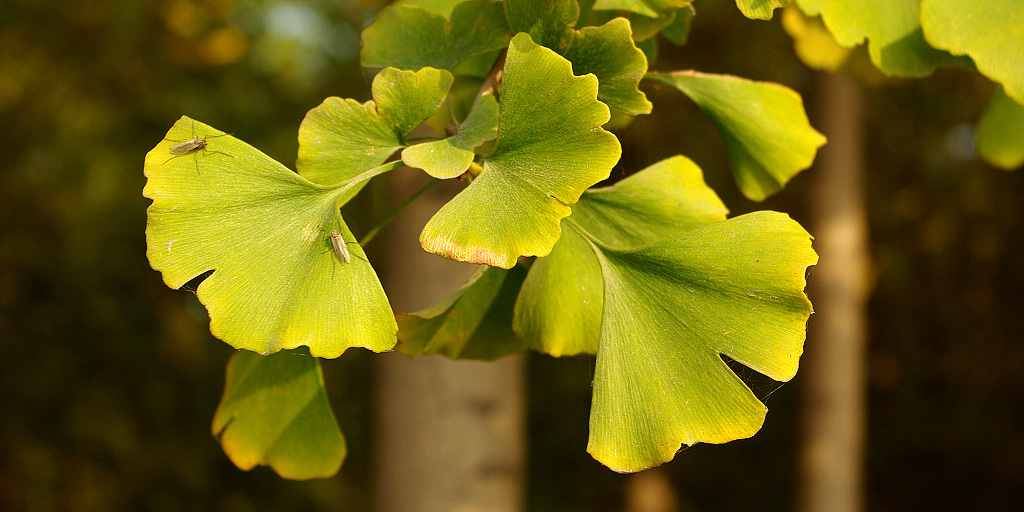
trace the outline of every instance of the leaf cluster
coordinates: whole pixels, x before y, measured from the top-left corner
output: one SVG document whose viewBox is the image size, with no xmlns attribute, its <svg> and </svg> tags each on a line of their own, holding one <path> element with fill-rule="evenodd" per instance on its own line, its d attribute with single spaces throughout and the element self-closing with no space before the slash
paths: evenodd
<svg viewBox="0 0 1024 512">
<path fill-rule="evenodd" d="M 811 305 L 803 292 L 805 270 L 816 261 L 809 234 L 785 214 L 766 211 L 731 218 L 695 163 L 680 154 L 653 164 L 608 187 L 597 188 L 621 157 L 618 139 L 605 127 L 615 115 L 650 115 L 653 106 L 638 86 L 643 79 L 682 92 L 709 115 L 725 142 L 738 186 L 750 199 L 764 200 L 811 163 L 824 138 L 809 125 L 800 97 L 785 86 L 693 71 L 647 73 L 661 32 L 670 43 L 683 42 L 694 11 L 687 0 L 507 1 L 469 0 L 461 2 L 406 2 L 386 8 L 363 33 L 362 65 L 382 69 L 374 78 L 369 102 L 331 97 L 309 112 L 298 130 L 299 149 L 295 173 L 233 136 L 184 116 L 145 158 L 148 259 L 172 289 L 205 275 L 195 292 L 210 312 L 212 334 L 241 351 L 230 362 L 226 390 L 212 427 L 230 458 L 242 469 L 265 463 L 289 479 L 324 476 L 338 470 L 346 446 L 327 403 L 316 357 L 334 358 L 353 347 L 462 358 L 491 359 L 528 349 L 554 355 L 597 354 L 588 452 L 613 470 L 631 473 L 669 461 L 680 447 L 700 442 L 721 443 L 754 435 L 764 421 L 765 407 L 723 361 L 723 356 L 780 381 L 795 376 Z M 405 164 L 438 179 L 462 179 L 467 186 L 424 225 L 419 242 L 425 251 L 482 266 L 469 282 L 450 298 L 421 312 L 394 314 L 374 270 L 339 211 L 372 179 Z"/>
</svg>

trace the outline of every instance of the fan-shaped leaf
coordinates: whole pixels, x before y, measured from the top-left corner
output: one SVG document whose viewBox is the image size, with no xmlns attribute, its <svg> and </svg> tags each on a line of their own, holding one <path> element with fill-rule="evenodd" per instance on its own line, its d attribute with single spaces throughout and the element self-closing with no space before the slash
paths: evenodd
<svg viewBox="0 0 1024 512">
<path fill-rule="evenodd" d="M 692 0 L 597 0 L 593 6 L 593 10 L 627 11 L 649 17 L 656 17 L 665 12 L 678 8 L 685 7 L 692 3 Z"/>
<path fill-rule="evenodd" d="M 469 187 L 444 206 L 425 226 L 419 241 L 425 250 L 453 259 L 511 269 L 519 256 L 547 255 L 560 235 L 559 221 L 570 214 L 568 205 L 576 202 L 583 191 L 607 176 L 621 153 L 617 138 L 599 127 L 609 119 L 608 107 L 596 100 L 597 80 L 592 76 L 574 77 L 569 62 L 548 49 L 537 45 L 524 33 L 513 38 L 506 60 L 500 103 L 498 135 L 494 153 L 486 159 L 482 171 Z"/>
<path fill-rule="evenodd" d="M 800 96 L 789 88 L 773 83 L 752 81 L 733 76 L 708 74 L 691 71 L 683 71 L 666 74 L 648 73 L 647 77 L 675 87 L 693 100 L 711 117 L 727 146 L 735 178 L 743 193 L 750 199 L 760 201 L 777 191 L 795 175 L 810 166 L 819 147 L 825 143 L 826 138 L 810 126 Z"/>
<path fill-rule="evenodd" d="M 505 3 L 510 25 L 517 31 L 529 33 L 536 43 L 554 50 L 571 62 L 574 75 L 593 73 L 599 80 L 598 98 L 613 109 L 631 115 L 650 113 L 652 106 L 637 86 L 647 69 L 647 61 L 642 51 L 637 48 L 633 40 L 629 21 L 624 18 L 616 18 L 599 27 L 586 27 L 578 31 L 572 29 L 579 15 L 579 8 L 574 0 L 559 0 L 555 2 L 536 0 L 511 0 Z"/>
<path fill-rule="evenodd" d="M 572 32 L 572 28 L 579 16 L 580 11 L 576 0 L 504 0 L 506 14 L 510 28 L 517 33 L 524 32 L 529 34 L 535 43 L 549 48 L 561 53 L 567 45 Z"/>
<path fill-rule="evenodd" d="M 573 33 L 571 45 L 563 52 L 563 56 L 572 62 L 573 72 L 578 75 L 593 73 L 599 79 L 599 89 L 598 98 L 613 109 L 631 115 L 651 113 L 652 105 L 637 87 L 647 69 L 647 59 L 633 42 L 629 21 L 624 18 L 616 18 L 599 27 L 587 27 Z"/>
<path fill-rule="evenodd" d="M 457 177 L 469 168 L 474 158 L 474 149 L 486 141 L 494 139 L 497 133 L 498 113 L 498 104 L 492 95 L 484 95 L 477 100 L 465 121 L 460 125 L 456 134 L 443 140 L 424 143 L 408 147 L 402 153 L 402 160 L 409 166 L 422 169 L 433 177 L 444 179 Z"/>
<path fill-rule="evenodd" d="M 535 262 L 524 284 L 516 305 L 514 328 L 534 349 L 556 356 L 583 353 L 596 353 L 603 305 L 604 283 L 600 265 L 588 238 L 604 246 L 627 249 L 674 237 L 703 225 L 724 220 L 727 211 L 717 196 L 703 181 L 701 170 L 690 159 L 676 155 L 657 163 L 609 187 L 587 190 L 573 208 L 573 215 L 562 222 L 569 226 L 549 256 Z"/>
<path fill-rule="evenodd" d="M 305 350 L 278 352 L 269 356 L 261 356 L 251 352 L 240 351 L 233 355 L 228 365 L 224 393 L 213 420 L 212 431 L 233 463 L 241 469 L 248 470 L 258 465 L 271 466 L 282 478 L 301 479 L 330 477 L 338 471 L 346 455 L 345 441 L 328 403 L 319 362 Z"/>
<path fill-rule="evenodd" d="M 588 450 L 596 459 L 616 471 L 633 473 L 671 460 L 680 447 L 698 442 L 719 443 L 752 436 L 762 425 L 766 409 L 720 357 L 720 353 L 776 380 L 788 380 L 795 375 L 811 305 L 803 293 L 805 268 L 817 262 L 807 233 L 787 216 L 773 212 L 757 212 L 686 232 L 681 236 L 628 252 L 598 250 L 605 281 L 604 310 L 596 368 Z"/>
<path fill-rule="evenodd" d="M 213 271 L 199 286 L 195 293 L 210 313 L 212 334 L 233 346 L 265 354 L 306 345 L 316 357 L 338 357 L 346 348 L 358 346 L 380 351 L 393 347 L 397 328 L 388 301 L 372 268 L 337 211 L 367 179 L 388 169 L 387 165 L 367 171 L 343 184 L 328 188 L 310 183 L 247 144 L 210 127 L 183 117 L 146 157 L 145 171 L 148 181 L 142 194 L 153 201 L 147 211 L 147 255 L 153 268 L 161 272 L 166 283 L 175 290 L 200 275 Z M 209 146 L 173 158 L 168 149 L 178 141 L 194 136 L 206 137 Z M 352 261 L 342 264 L 331 251 L 329 237 L 336 230 L 345 238 Z"/>
<path fill-rule="evenodd" d="M 372 89 L 374 100 L 361 104 L 354 100 L 329 97 L 322 104 L 308 112 L 299 129 L 299 154 L 297 164 L 299 174 L 313 182 L 328 185 L 348 180 L 368 169 L 381 164 L 405 144 L 404 137 L 421 123 L 433 115 L 443 102 L 453 81 L 452 75 L 447 71 L 427 68 L 414 72 L 389 68 L 381 71 L 374 79 Z"/>
<path fill-rule="evenodd" d="M 774 9 L 784 7 L 790 3 L 790 0 L 736 0 L 737 8 L 748 18 L 753 19 L 770 20 L 773 15 Z"/>
</svg>

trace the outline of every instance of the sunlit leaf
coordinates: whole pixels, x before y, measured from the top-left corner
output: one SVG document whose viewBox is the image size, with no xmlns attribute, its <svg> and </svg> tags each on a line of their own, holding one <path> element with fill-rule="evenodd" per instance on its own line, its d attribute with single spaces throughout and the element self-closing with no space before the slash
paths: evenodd
<svg viewBox="0 0 1024 512">
<path fill-rule="evenodd" d="M 233 463 L 241 469 L 249 470 L 258 465 L 271 466 L 282 478 L 297 479 L 322 478 L 336 474 L 347 453 L 345 441 L 328 403 L 319 362 L 303 349 L 263 356 L 247 351 L 239 351 L 233 355 L 228 365 L 224 393 L 213 420 L 212 431 Z"/>
<path fill-rule="evenodd" d="M 598 77 L 599 83 L 598 99 L 617 111 L 633 115 L 650 113 L 652 106 L 637 86 L 647 70 L 647 60 L 643 53 L 635 46 L 631 34 L 629 21 L 624 18 L 617 18 L 599 27 L 586 27 L 579 31 L 573 33 L 572 43 L 562 55 L 572 63 L 573 72 L 578 75 L 593 73 Z"/>
<path fill-rule="evenodd" d="M 483 170 L 470 186 L 448 203 L 427 223 L 420 237 L 421 246 L 427 251 L 460 261 L 511 268 L 519 256 L 547 255 L 560 235 L 559 221 L 571 213 L 568 205 L 575 203 L 583 191 L 608 176 L 620 153 L 618 140 L 599 127 L 609 119 L 609 109 L 597 99 L 597 80 L 592 76 L 574 76 L 569 62 L 548 49 L 534 44 L 528 34 L 519 34 L 511 42 L 506 61 L 501 91 L 498 136 L 494 152 L 484 161 Z"/>
<path fill-rule="evenodd" d="M 299 149 L 297 167 L 299 174 L 313 182 L 328 185 L 348 180 L 368 169 L 381 164 L 405 144 L 404 137 L 421 123 L 433 115 L 443 102 L 453 80 L 452 74 L 444 70 L 425 68 L 417 72 L 403 71 L 389 68 L 381 71 L 374 79 L 372 86 L 373 100 L 361 104 L 351 99 L 329 97 L 322 104 L 308 112 L 299 129 Z"/>
<path fill-rule="evenodd" d="M 623 18 L 616 18 L 599 27 L 586 27 L 578 31 L 572 29 L 579 13 L 575 0 L 561 0 L 554 2 L 535 0 L 513 0 L 505 3 L 510 25 L 519 32 L 529 32 L 535 42 L 554 50 L 572 63 L 573 73 L 577 75 L 595 74 L 599 81 L 598 98 L 613 109 L 631 115 L 650 113 L 651 104 L 637 87 L 647 68 L 646 58 L 633 42 L 629 21 Z"/>
<path fill-rule="evenodd" d="M 423 311 L 410 314 L 398 313 L 399 335 L 401 342 L 397 347 L 398 351 L 411 356 L 421 354 L 440 354 L 456 359 L 472 359 L 491 360 L 521 351 L 526 347 L 525 343 L 518 339 L 512 329 L 512 318 L 513 306 L 527 271 L 521 264 L 510 270 L 482 266 L 461 289 L 444 301 Z"/>
<path fill-rule="evenodd" d="M 639 471 L 671 460 L 681 446 L 699 442 L 720 443 L 752 436 L 762 425 L 767 409 L 721 359 L 721 354 L 775 380 L 787 381 L 796 374 L 811 306 L 803 292 L 805 268 L 817 262 L 807 233 L 786 215 L 773 212 L 756 212 L 687 232 L 681 236 L 632 251 L 604 250 L 597 252 L 605 277 L 604 310 L 595 375 L 588 450 L 598 461 L 619 472 Z"/>
<path fill-rule="evenodd" d="M 385 8 L 374 23 L 362 31 L 361 63 L 365 67 L 393 67 L 405 69 L 417 69 L 428 67 L 450 70 L 462 61 L 506 46 L 510 36 L 502 4 L 485 0 L 469 0 L 455 6 L 451 12 L 450 21 L 443 16 L 419 7 L 403 5 L 393 5 Z"/>
<path fill-rule="evenodd" d="M 418 168 L 437 178 L 444 179 L 457 177 L 469 168 L 475 156 L 473 149 L 486 141 L 494 139 L 497 133 L 498 115 L 498 104 L 492 95 L 484 95 L 477 100 L 466 119 L 458 128 L 457 133 L 442 140 L 424 143 L 408 147 L 402 153 L 403 162 L 412 167 Z"/>
<path fill-rule="evenodd" d="M 183 116 L 145 159 L 145 175 L 149 178 L 142 194 L 153 201 L 147 211 L 147 255 L 153 268 L 161 272 L 166 284 L 176 290 L 195 278 L 212 271 L 195 292 L 209 312 L 211 333 L 233 346 L 265 354 L 306 345 L 316 357 L 336 357 L 349 347 L 364 347 L 376 351 L 389 350 L 395 343 L 396 325 L 388 302 L 375 273 L 337 210 L 371 176 L 387 170 L 386 166 L 369 170 L 349 181 L 330 188 L 313 184 L 241 141 Z M 173 157 L 168 148 L 195 135 L 207 138 L 208 147 Z M 328 235 L 337 230 L 344 238 L 352 261 L 342 264 L 331 250 Z"/>
<path fill-rule="evenodd" d="M 1007 95 L 1015 99 L 1017 103 L 1024 105 L 1024 3 L 1020 0 L 978 0 L 967 2 L 960 0 L 921 0 L 921 22 L 925 38 L 934 46 L 956 55 L 967 55 L 973 60 L 979 72 L 1002 84 Z"/>
<path fill-rule="evenodd" d="M 1015 169 L 1024 165 L 1024 107 L 1016 103 L 1006 95 L 1001 89 L 992 99 L 978 123 L 976 137 L 976 145 L 979 155 L 992 165 L 1008 170 Z"/>
<path fill-rule="evenodd" d="M 752 81 L 733 76 L 708 74 L 691 71 L 663 74 L 650 72 L 647 77 L 675 87 L 693 100 L 711 117 L 727 147 L 735 178 L 742 192 L 750 199 L 760 201 L 779 190 L 795 175 L 810 166 L 819 147 L 825 143 L 825 137 L 811 127 L 799 95 L 789 88 L 773 83 Z"/>
<path fill-rule="evenodd" d="M 572 221 L 578 224 L 591 236 L 603 245 L 620 249 L 633 248 L 678 235 L 704 225 L 725 220 L 728 211 L 715 192 L 705 184 L 701 169 L 690 159 L 678 155 L 660 161 L 609 187 L 588 190 L 573 208 Z"/>
<path fill-rule="evenodd" d="M 791 0 L 736 0 L 737 6 L 744 16 L 751 19 L 769 20 L 772 18 L 774 10 L 781 7 L 784 7 L 789 4 Z"/>
<path fill-rule="evenodd" d="M 573 215 L 562 222 L 569 226 L 549 256 L 535 262 L 523 286 L 515 312 L 514 328 L 534 349 L 556 356 L 596 352 L 600 329 L 604 289 L 602 270 L 588 238 L 608 247 L 628 249 L 674 237 L 703 225 L 724 220 L 727 210 L 714 192 L 704 183 L 701 171 L 690 159 L 676 155 L 657 163 L 609 187 L 587 190 L 573 208 Z"/>
<path fill-rule="evenodd" d="M 841 46 L 852 47 L 868 40 L 868 50 L 872 61 L 880 70 L 889 75 L 906 76 L 923 76 L 931 73 L 935 66 L 971 66 L 969 60 L 955 57 L 946 52 L 934 48 L 925 41 L 919 19 L 919 0 L 876 0 L 867 5 L 861 0 L 796 0 L 795 2 L 807 16 L 822 16 L 823 22 Z"/>
</svg>

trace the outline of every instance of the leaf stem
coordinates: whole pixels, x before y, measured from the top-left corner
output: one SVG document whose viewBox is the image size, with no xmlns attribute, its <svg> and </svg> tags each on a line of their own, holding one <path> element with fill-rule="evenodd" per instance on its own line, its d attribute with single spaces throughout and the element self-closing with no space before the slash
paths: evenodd
<svg viewBox="0 0 1024 512">
<path fill-rule="evenodd" d="M 364 246 L 368 243 L 385 227 L 403 210 L 417 198 L 435 185 L 441 181 L 439 179 L 433 178 L 406 199 L 393 210 L 359 240 L 359 245 Z"/>
</svg>

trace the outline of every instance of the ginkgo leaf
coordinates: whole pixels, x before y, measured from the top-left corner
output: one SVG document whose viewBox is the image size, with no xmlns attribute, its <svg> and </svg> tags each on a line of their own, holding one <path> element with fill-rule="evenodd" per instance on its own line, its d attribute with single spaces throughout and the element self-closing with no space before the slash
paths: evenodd
<svg viewBox="0 0 1024 512">
<path fill-rule="evenodd" d="M 1015 169 L 1024 165 L 1024 106 L 1018 104 L 1006 95 L 1004 91 L 1000 90 L 994 96 L 978 122 L 976 136 L 976 145 L 979 155 L 989 163 L 1003 169 L 1010 170 Z"/>
<path fill-rule="evenodd" d="M 967 2 L 960 0 L 921 0 L 921 23 L 925 37 L 929 43 L 954 55 L 967 55 L 973 60 L 979 72 L 1002 84 L 1007 95 L 1015 99 L 1018 104 L 1024 105 L 1024 4 L 1019 0 L 978 0 Z"/>
<path fill-rule="evenodd" d="M 249 470 L 258 465 L 271 466 L 282 478 L 297 479 L 322 478 L 334 475 L 340 467 L 347 453 L 345 441 L 328 402 L 319 362 L 303 349 L 263 356 L 245 350 L 235 353 L 228 364 L 224 393 L 213 420 L 212 431 L 233 463 L 242 470 Z"/>
<path fill-rule="evenodd" d="M 419 240 L 424 250 L 456 260 L 511 269 L 519 256 L 547 255 L 560 235 L 559 221 L 570 214 L 569 205 L 575 203 L 583 191 L 608 176 L 621 151 L 615 136 L 599 127 L 609 119 L 609 109 L 597 99 L 597 79 L 591 75 L 574 77 L 569 62 L 548 49 L 533 43 L 528 34 L 520 33 L 510 43 L 503 74 L 497 142 L 493 153 L 485 159 L 481 173 L 468 187 L 438 211 L 424 227 Z"/>
<path fill-rule="evenodd" d="M 748 18 L 753 19 L 770 20 L 773 15 L 774 9 L 784 7 L 789 4 L 791 0 L 736 0 L 737 8 Z"/>
<path fill-rule="evenodd" d="M 810 126 L 800 95 L 788 88 L 774 83 L 752 81 L 728 75 L 707 74 L 691 71 L 681 71 L 670 73 L 649 73 L 646 77 L 672 86 L 687 95 L 710 116 L 726 145 L 736 181 L 744 195 L 753 200 L 760 201 L 781 189 L 791 178 L 811 165 L 818 148 L 826 142 L 825 137 Z"/>
<path fill-rule="evenodd" d="M 145 174 L 148 180 L 142 194 L 153 201 L 147 211 L 147 255 L 153 268 L 161 272 L 166 285 L 177 289 L 199 276 L 210 273 L 195 292 L 210 313 L 210 332 L 232 346 L 265 354 L 306 345 L 316 357 L 336 357 L 349 347 L 363 347 L 376 351 L 389 350 L 396 342 L 396 326 L 390 306 L 376 275 L 339 214 L 339 209 L 367 179 L 396 166 L 390 165 L 370 169 L 343 184 L 327 187 L 313 184 L 242 141 L 183 116 L 145 159 Z M 173 144 L 197 136 L 206 138 L 207 147 L 173 157 L 169 151 Z M 351 260 L 344 264 L 331 250 L 330 234 L 336 231 L 343 238 Z"/>
<path fill-rule="evenodd" d="M 969 59 L 958 58 L 931 46 L 925 41 L 919 17 L 920 9 L 919 0 L 874 0 L 867 9 L 863 0 L 794 0 L 807 16 L 819 16 L 840 45 L 846 47 L 856 46 L 867 40 L 870 58 L 877 68 L 888 75 L 905 76 L 924 76 L 929 74 L 938 65 L 972 67 Z"/>
<path fill-rule="evenodd" d="M 773 379 L 783 381 L 791 379 L 797 371 L 811 305 L 803 293 L 805 269 L 816 262 L 809 235 L 787 216 L 776 212 L 757 212 L 695 229 L 680 236 L 631 251 L 597 250 L 604 277 L 604 306 L 595 374 L 588 452 L 611 469 L 621 472 L 636 472 L 671 460 L 681 446 L 699 442 L 720 443 L 752 436 L 762 425 L 767 409 L 721 359 L 721 354 Z"/>
<path fill-rule="evenodd" d="M 413 357 L 420 354 L 440 354 L 455 359 L 493 360 L 525 349 L 525 344 L 511 331 L 513 307 L 527 270 L 519 264 L 510 271 L 482 265 L 463 287 L 446 300 L 425 310 L 409 314 L 401 313 L 397 314 L 400 343 L 396 350 Z"/>
<path fill-rule="evenodd" d="M 448 71 L 428 68 L 413 72 L 389 68 L 381 71 L 374 79 L 372 86 L 373 100 L 361 104 L 351 99 L 329 97 L 322 104 L 308 112 L 299 128 L 299 150 L 297 168 L 300 175 L 315 183 L 330 185 L 352 179 L 367 169 L 381 164 L 398 150 L 406 145 L 404 137 L 421 123 L 432 116 L 442 104 L 454 79 Z"/>
<path fill-rule="evenodd" d="M 638 86 L 647 69 L 647 59 L 633 42 L 629 21 L 624 18 L 617 18 L 599 27 L 587 27 L 573 33 L 571 45 L 563 52 L 563 56 L 572 62 L 574 74 L 580 75 L 591 73 L 598 77 L 599 83 L 598 99 L 605 103 L 612 109 L 631 115 L 651 113 L 652 105 Z"/>
<path fill-rule="evenodd" d="M 362 48 L 359 59 L 364 67 L 393 67 L 405 69 L 417 69 L 428 67 L 450 70 L 461 62 L 475 56 L 505 47 L 510 37 L 509 30 L 501 3 L 484 0 L 469 0 L 455 6 L 451 11 L 450 21 L 443 16 L 416 6 L 394 5 L 385 8 L 374 23 L 362 31 Z"/>
<path fill-rule="evenodd" d="M 458 130 L 455 134 L 442 140 L 423 143 L 408 147 L 402 153 L 402 161 L 410 167 L 422 169 L 434 178 L 445 179 L 457 177 L 469 168 L 475 156 L 474 149 L 486 141 L 494 139 L 497 133 L 498 115 L 498 104 L 492 95 L 484 95 L 476 101 L 465 121 L 459 125 Z"/>
<path fill-rule="evenodd" d="M 604 280 L 591 240 L 607 247 L 628 249 L 670 238 L 704 225 L 724 220 L 727 210 L 715 193 L 704 182 L 701 170 L 690 160 L 681 156 L 674 156 L 661 161 L 609 187 L 587 190 L 573 208 L 573 215 L 563 221 L 567 228 L 549 256 L 535 262 L 522 288 L 516 307 L 513 329 L 535 349 L 555 356 L 597 352 L 603 306 Z"/>
<path fill-rule="evenodd" d="M 581 30 L 572 30 L 580 11 L 574 0 L 543 1 L 533 0 L 514 0 L 505 3 L 510 26 L 517 31 L 529 33 L 535 42 L 554 50 L 572 63 L 573 73 L 577 75 L 594 74 L 599 80 L 598 99 L 613 109 L 631 115 L 650 113 L 652 106 L 638 86 L 647 69 L 647 61 L 642 51 L 637 48 L 633 40 L 629 21 L 624 18 L 616 18 L 599 27 L 586 27 Z"/>
</svg>

